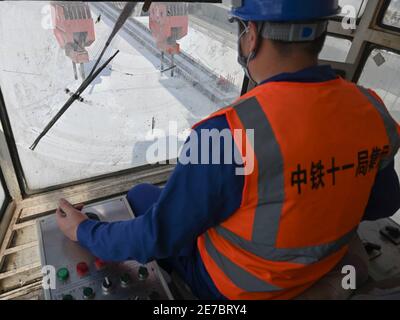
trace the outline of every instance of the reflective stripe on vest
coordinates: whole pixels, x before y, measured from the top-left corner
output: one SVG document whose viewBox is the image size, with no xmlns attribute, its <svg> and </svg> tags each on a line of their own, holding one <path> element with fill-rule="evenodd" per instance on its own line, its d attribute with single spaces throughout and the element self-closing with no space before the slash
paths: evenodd
<svg viewBox="0 0 400 320">
<path fill-rule="evenodd" d="M 291 249 L 283 248 L 278 248 L 248 241 L 238 236 L 232 232 L 222 227 L 218 226 L 215 229 L 219 235 L 228 240 L 237 246 L 255 255 L 270 261 L 288 261 L 305 265 L 314 263 L 338 251 L 345 245 L 349 243 L 356 234 L 357 228 L 354 229 L 337 240 L 330 243 L 320 245 L 301 248 L 295 248 Z"/>
<path fill-rule="evenodd" d="M 385 106 L 373 96 L 369 90 L 360 86 L 358 86 L 360 90 L 368 99 L 373 106 L 374 106 L 381 116 L 385 126 L 390 143 L 391 149 L 391 154 L 393 156 L 388 159 L 394 158 L 393 157 L 400 148 L 400 139 L 399 134 L 396 123 L 393 119 Z M 381 164 L 381 170 L 388 165 L 390 161 L 383 160 Z"/>
<path fill-rule="evenodd" d="M 252 238 L 252 242 L 267 244 L 274 246 L 275 244 L 284 198 L 284 188 L 283 161 L 281 152 L 269 122 L 259 103 L 255 97 L 251 97 L 233 106 L 245 129 L 254 129 L 255 136 L 261 137 L 262 135 L 263 139 L 254 139 L 254 144 L 252 148 L 254 151 L 255 157 L 258 161 L 258 197 L 259 201 L 256 208 Z M 268 203 L 268 214 L 265 213 L 263 203 Z M 268 229 L 264 228 L 268 225 Z"/>
<path fill-rule="evenodd" d="M 282 289 L 276 286 L 269 284 L 263 280 L 258 278 L 244 270 L 232 262 L 217 250 L 212 243 L 208 235 L 205 233 L 205 244 L 208 254 L 212 257 L 215 262 L 225 273 L 236 286 L 247 292 L 269 292 L 278 291 Z"/>
</svg>

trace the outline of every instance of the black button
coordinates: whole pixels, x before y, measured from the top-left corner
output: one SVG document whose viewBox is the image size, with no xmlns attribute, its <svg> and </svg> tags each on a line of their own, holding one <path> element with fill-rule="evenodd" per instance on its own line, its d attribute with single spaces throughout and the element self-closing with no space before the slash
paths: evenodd
<svg viewBox="0 0 400 320">
<path fill-rule="evenodd" d="M 129 274 L 127 273 L 125 273 L 120 276 L 120 282 L 122 287 L 125 287 L 129 285 L 131 281 L 131 278 Z"/>
<path fill-rule="evenodd" d="M 86 299 L 90 299 L 94 298 L 95 294 L 95 293 L 91 287 L 85 287 L 83 290 L 83 298 Z"/>
<path fill-rule="evenodd" d="M 148 278 L 149 274 L 149 273 L 146 267 L 144 266 L 140 266 L 138 270 L 138 277 L 140 280 L 144 280 Z"/>
</svg>

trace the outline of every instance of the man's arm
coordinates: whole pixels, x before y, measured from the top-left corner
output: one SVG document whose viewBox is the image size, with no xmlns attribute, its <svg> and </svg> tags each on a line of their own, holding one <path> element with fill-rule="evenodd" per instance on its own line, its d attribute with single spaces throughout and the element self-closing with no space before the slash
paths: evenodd
<svg viewBox="0 0 400 320">
<path fill-rule="evenodd" d="M 372 189 L 368 204 L 364 215 L 363 220 L 375 220 L 389 217 L 396 213 L 400 208 L 400 189 L 399 180 L 394 167 L 394 159 L 383 170 L 379 171 L 376 177 L 374 185 Z"/>
<path fill-rule="evenodd" d="M 400 193 L 399 180 L 395 170 L 395 157 L 400 147 L 400 127 L 396 120 L 391 115 L 387 109 L 384 102 L 374 90 L 368 89 L 369 100 L 374 104 L 381 117 L 387 132 L 391 152 L 382 161 L 373 186 L 363 220 L 375 220 L 389 217 L 396 213 L 400 206 Z"/>
<path fill-rule="evenodd" d="M 235 175 L 236 164 L 222 164 L 224 159 L 223 138 L 219 146 L 214 145 L 210 139 L 209 156 L 209 161 L 216 152 L 220 153 L 220 164 L 183 164 L 179 162 L 161 194 L 159 201 L 145 214 L 130 221 L 108 223 L 86 220 L 79 225 L 77 235 L 79 242 L 96 256 L 109 261 L 119 261 L 132 259 L 145 263 L 153 259 L 160 259 L 179 254 L 182 248 L 196 240 L 197 237 L 208 229 L 224 221 L 239 208 L 241 202 L 244 180 L 243 176 Z M 194 130 L 200 138 L 200 129 L 227 129 L 228 125 L 225 117 L 221 116 L 207 121 Z M 201 142 L 193 150 L 190 137 L 185 145 L 188 152 L 197 152 L 197 160 L 202 159 L 202 153 Z"/>
</svg>

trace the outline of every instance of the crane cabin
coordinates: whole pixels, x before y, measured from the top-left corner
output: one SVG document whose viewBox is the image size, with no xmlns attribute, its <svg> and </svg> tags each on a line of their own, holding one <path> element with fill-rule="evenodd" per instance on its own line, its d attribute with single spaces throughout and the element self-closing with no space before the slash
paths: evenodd
<svg viewBox="0 0 400 320">
<path fill-rule="evenodd" d="M 292 11 L 285 4 L 278 13 L 289 18 L 283 22 L 271 15 L 263 20 L 262 6 L 272 1 L 251 0 L 178 2 L 146 1 L 125 2 L 37 1 L 0 1 L 0 300 L 190 300 L 211 297 L 248 300 L 289 299 L 363 300 L 400 299 L 400 231 L 399 190 L 400 158 L 395 152 L 400 133 L 400 0 L 353 0 L 325 1 L 338 8 L 322 20 L 295 20 L 290 38 L 278 38 L 276 64 L 256 58 L 263 54 L 269 57 L 267 38 L 284 35 L 286 22 L 304 11 L 304 15 L 314 12 L 308 0 Z M 186 149 L 197 129 L 220 128 L 239 145 L 233 132 L 238 128 L 255 129 L 253 145 L 247 136 L 244 141 L 256 155 L 255 171 L 240 178 L 228 176 L 232 162 L 218 172 L 219 164 L 182 165 L 195 151 Z M 212 292 L 187 283 L 186 271 L 169 270 L 164 260 L 170 255 L 186 255 L 180 247 L 192 242 L 197 257 L 193 265 L 196 276 L 213 285 Z M 320 31 L 324 38 L 312 69 L 300 57 L 283 64 L 300 45 L 288 46 L 285 42 L 295 41 L 304 43 Z M 354 239 L 356 251 L 348 260 L 337 258 L 343 249 L 342 257 Z M 324 101 L 310 119 L 306 110 L 318 101 Z M 243 162 L 236 168 L 247 168 L 250 162 L 243 150 L 238 151 Z M 350 92 L 365 90 L 370 100 L 358 93 L 350 99 Z M 274 246 L 266 244 L 271 233 L 276 234 Z M 276 219 L 276 203 L 281 203 L 281 215 Z M 324 276 L 334 269 L 333 280 Z M 271 178 L 282 171 L 282 180 Z M 313 233 L 318 245 L 310 245 Z M 340 90 L 333 86 L 339 83 L 347 89 Z M 201 150 L 220 150 L 214 145 Z M 333 87 L 316 98 L 328 85 Z M 257 139 L 257 129 L 265 135 Z M 209 217 L 215 205 L 215 218 Z M 302 62 L 305 67 L 291 67 Z M 345 220 L 354 213 L 353 221 Z"/>
</svg>

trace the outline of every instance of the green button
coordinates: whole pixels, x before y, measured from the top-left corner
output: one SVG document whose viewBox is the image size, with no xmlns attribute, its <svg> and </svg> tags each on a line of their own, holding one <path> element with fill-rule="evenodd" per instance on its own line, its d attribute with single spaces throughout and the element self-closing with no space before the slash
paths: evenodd
<svg viewBox="0 0 400 320">
<path fill-rule="evenodd" d="M 90 287 L 85 287 L 83 290 L 83 296 L 85 299 L 89 299 L 93 298 L 95 294 L 94 293 L 93 289 Z"/>
<path fill-rule="evenodd" d="M 57 272 L 57 278 L 61 281 L 65 281 L 67 280 L 69 276 L 69 272 L 67 268 L 60 268 Z"/>
<path fill-rule="evenodd" d="M 66 294 L 65 296 L 64 294 L 62 300 L 74 300 L 73 296 L 70 294 Z"/>
</svg>

